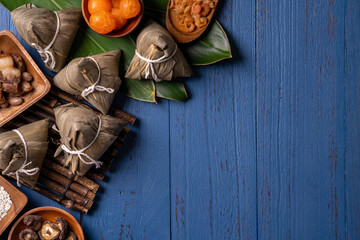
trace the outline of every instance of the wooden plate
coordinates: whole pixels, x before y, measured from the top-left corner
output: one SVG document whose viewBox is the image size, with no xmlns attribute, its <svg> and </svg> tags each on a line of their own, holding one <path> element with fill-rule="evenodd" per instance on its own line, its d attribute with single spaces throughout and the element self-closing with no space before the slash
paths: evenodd
<svg viewBox="0 0 360 240">
<path fill-rule="evenodd" d="M 40 69 L 13 33 L 7 30 L 5 30 L 0 32 L 0 49 L 6 53 L 17 53 L 21 55 L 25 63 L 27 72 L 29 72 L 33 77 L 32 83 L 34 90 L 22 96 L 24 103 L 18 106 L 11 106 L 5 109 L 0 108 L 0 127 L 24 111 L 48 93 L 50 89 L 50 84 L 48 80 L 44 75 Z"/>
<path fill-rule="evenodd" d="M 28 200 L 28 199 L 25 194 L 24 194 L 4 178 L 0 175 L 0 186 L 4 187 L 4 188 L 8 193 L 10 196 L 12 203 L 11 207 L 9 211 L 5 217 L 1 220 L 0 221 L 0 236 L 9 225 L 25 206 Z"/>
<path fill-rule="evenodd" d="M 50 221 L 55 223 L 55 219 L 56 217 L 60 217 L 66 220 L 72 232 L 74 232 L 77 237 L 78 240 L 84 240 L 84 234 L 82 229 L 79 223 L 78 222 L 72 215 L 65 211 L 61 209 L 54 207 L 40 207 L 31 210 L 27 212 L 17 220 L 17 221 L 12 228 L 9 234 L 8 239 L 9 240 L 19 240 L 19 233 L 23 230 L 27 228 L 28 228 L 23 222 L 23 218 L 28 215 L 32 214 L 33 215 L 37 215 L 41 216 L 43 221 Z"/>
</svg>

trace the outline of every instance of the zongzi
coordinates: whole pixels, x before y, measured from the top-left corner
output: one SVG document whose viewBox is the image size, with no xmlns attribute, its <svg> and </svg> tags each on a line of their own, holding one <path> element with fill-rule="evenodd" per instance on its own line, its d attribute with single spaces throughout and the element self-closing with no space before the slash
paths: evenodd
<svg viewBox="0 0 360 240">
<path fill-rule="evenodd" d="M 15 176 L 19 187 L 22 184 L 30 188 L 34 187 L 37 181 L 48 147 L 48 132 L 49 124 L 48 120 L 42 120 L 21 127 L 15 130 L 6 132 L 0 134 L 0 168 L 3 175 Z"/>
<path fill-rule="evenodd" d="M 166 30 L 154 21 L 150 20 L 145 27 L 140 33 L 137 38 L 135 55 L 125 76 L 126 78 L 137 79 L 152 79 L 158 82 L 164 80 L 170 81 L 175 77 L 190 77 L 192 73 L 191 69 L 188 63 L 172 37 Z"/>
<path fill-rule="evenodd" d="M 58 131 L 61 137 L 61 144 L 55 153 L 55 157 L 64 152 L 66 166 L 70 165 L 71 170 L 81 176 L 85 175 L 88 170 L 94 165 L 99 168 L 102 163 L 99 159 L 118 137 L 119 134 L 126 124 L 123 120 L 106 115 L 97 115 L 93 110 L 72 103 L 60 106 L 54 109 L 54 113 L 56 118 L 56 124 L 53 126 L 56 131 Z"/>
<path fill-rule="evenodd" d="M 119 62 L 121 54 L 121 50 L 117 50 L 100 54 L 89 57 L 77 58 L 72 61 L 62 70 L 55 76 L 53 81 L 56 86 L 70 94 L 80 95 L 86 99 L 91 104 L 104 114 L 108 114 L 107 113 L 118 90 L 122 82 L 119 76 Z"/>
<path fill-rule="evenodd" d="M 47 68 L 56 72 L 60 71 L 64 65 L 71 46 L 79 27 L 82 18 L 81 9 L 73 8 L 69 8 L 58 11 L 53 11 L 42 8 L 38 8 L 33 4 L 25 4 L 12 11 L 11 16 L 16 27 L 20 35 L 28 44 L 39 52 Z"/>
</svg>

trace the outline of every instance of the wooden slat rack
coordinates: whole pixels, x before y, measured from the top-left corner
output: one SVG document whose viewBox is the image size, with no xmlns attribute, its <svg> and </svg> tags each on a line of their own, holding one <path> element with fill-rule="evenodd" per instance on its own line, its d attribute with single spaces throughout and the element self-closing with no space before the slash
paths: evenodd
<svg viewBox="0 0 360 240">
<path fill-rule="evenodd" d="M 55 158 L 54 153 L 60 143 L 60 135 L 49 126 L 49 146 L 37 184 L 33 190 L 55 201 L 69 209 L 75 210 L 85 214 L 93 207 L 95 197 L 100 187 L 97 181 L 103 181 L 106 173 L 109 169 L 131 128 L 126 126 L 120 134 L 118 138 L 106 152 L 101 159 L 103 163 L 102 167 L 98 170 L 92 169 L 84 176 L 79 176 L 64 166 L 64 156 L 60 155 Z M 41 100 L 7 124 L 0 128 L 0 131 L 6 131 L 21 127 L 26 124 L 40 120 L 45 118 L 49 119 L 51 125 L 56 121 L 53 113 L 53 108 L 66 103 L 74 103 L 90 107 L 93 111 L 98 112 L 97 110 L 88 105 L 79 97 L 70 95 L 53 86 L 50 93 Z M 124 120 L 129 124 L 133 125 L 137 121 L 135 117 L 112 106 L 108 114 Z"/>
</svg>

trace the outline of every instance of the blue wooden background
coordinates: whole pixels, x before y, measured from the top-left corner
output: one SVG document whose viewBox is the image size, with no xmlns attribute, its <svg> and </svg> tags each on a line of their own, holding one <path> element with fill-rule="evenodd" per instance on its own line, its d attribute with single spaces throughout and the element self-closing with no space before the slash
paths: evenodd
<svg viewBox="0 0 360 240">
<path fill-rule="evenodd" d="M 360 0 L 335 0 L 236 0 L 222 3 L 217 17 L 229 35 L 234 58 L 211 66 L 194 68 L 195 76 L 185 81 L 191 98 L 184 103 L 161 101 L 157 105 L 130 100 L 119 95 L 114 104 L 139 117 L 138 122 L 112 169 L 107 181 L 101 184 L 102 191 L 95 210 L 91 214 L 84 216 L 70 211 L 83 224 L 87 239 L 318 239 L 360 239 L 360 26 Z M 55 203 L 23 187 L 21 188 L 29 197 L 27 209 L 47 205 L 59 206 Z M 7 29 L 16 32 L 7 11 L 0 5 L 0 30 Z M 37 53 L 27 46 L 28 50 L 41 66 Z"/>
</svg>

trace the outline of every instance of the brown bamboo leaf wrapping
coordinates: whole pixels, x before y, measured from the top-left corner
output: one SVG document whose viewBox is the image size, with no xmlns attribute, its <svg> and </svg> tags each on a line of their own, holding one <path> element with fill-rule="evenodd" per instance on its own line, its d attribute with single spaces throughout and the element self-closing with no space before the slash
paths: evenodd
<svg viewBox="0 0 360 240">
<path fill-rule="evenodd" d="M 140 33 L 137 38 L 136 45 L 137 50 L 140 55 L 146 58 L 155 60 L 165 55 L 170 57 L 176 49 L 176 54 L 166 62 L 153 64 L 156 74 L 160 79 L 169 81 L 173 79 L 173 77 L 191 77 L 192 71 L 188 63 L 179 48 L 177 49 L 176 43 L 170 34 L 162 26 L 151 20 L 147 22 L 145 28 Z M 125 76 L 126 78 L 135 79 L 146 79 L 145 74 L 145 69 L 148 63 L 140 58 L 135 54 Z M 153 79 L 152 75 L 151 73 L 147 79 Z"/>
<path fill-rule="evenodd" d="M 21 37 L 30 45 L 34 43 L 44 49 L 51 43 L 55 35 L 57 27 L 57 18 L 53 11 L 42 8 L 38 8 L 32 4 L 25 4 L 12 11 L 11 14 L 12 19 Z M 60 25 L 59 32 L 53 46 L 48 50 L 54 55 L 56 63 L 54 69 L 50 69 L 50 61 L 44 65 L 52 71 L 58 72 L 62 69 L 64 65 L 73 41 L 78 30 L 82 18 L 81 9 L 72 8 L 68 8 L 58 11 L 57 11 L 60 21 Z M 44 60 L 47 57 L 43 54 L 40 54 Z"/>
<path fill-rule="evenodd" d="M 23 126 L 18 129 L 23 136 L 27 144 L 28 150 L 28 159 L 27 161 L 32 163 L 24 169 L 42 168 L 41 167 L 48 148 L 48 144 L 47 140 L 48 134 L 49 123 L 46 119 Z M 2 174 L 5 175 L 14 172 L 21 167 L 25 160 L 25 152 L 23 142 L 17 133 L 13 131 L 8 131 L 0 134 L 0 169 L 3 170 Z M 34 188 L 40 173 L 39 170 L 35 175 L 30 176 L 23 173 L 19 173 L 20 179 L 20 183 L 30 188 Z"/>
<path fill-rule="evenodd" d="M 81 150 L 88 146 L 96 136 L 99 125 L 99 120 L 98 115 L 88 108 L 71 103 L 55 108 L 54 111 L 56 119 L 56 125 L 61 137 L 61 142 L 69 149 L 73 151 Z M 123 120 L 106 115 L 99 115 L 102 121 L 100 133 L 96 140 L 84 153 L 86 154 L 95 160 L 99 160 L 101 157 L 117 138 L 119 134 L 127 123 Z M 86 164 L 81 161 L 77 155 L 72 155 L 65 152 L 65 164 L 70 165 L 70 169 L 81 176 L 85 175 L 89 169 L 94 165 L 92 164 Z M 54 155 L 57 156 L 62 150 L 60 146 Z M 83 156 L 83 159 L 87 162 L 91 162 L 87 157 Z"/>
<path fill-rule="evenodd" d="M 98 85 L 108 88 L 114 89 L 114 93 L 110 93 L 106 91 L 95 91 L 86 97 L 86 100 L 104 114 L 107 114 L 110 108 L 114 98 L 122 82 L 119 76 L 119 62 L 121 54 L 121 50 L 116 50 L 92 56 L 100 66 L 101 72 L 100 70 L 101 77 Z M 91 59 L 85 57 L 83 58 L 77 58 L 73 60 L 62 70 L 55 76 L 53 81 L 55 85 L 69 94 L 80 95 L 87 88 L 94 84 L 97 80 L 99 73 L 97 66 Z M 85 78 L 84 74 L 86 74 L 88 79 Z"/>
</svg>

